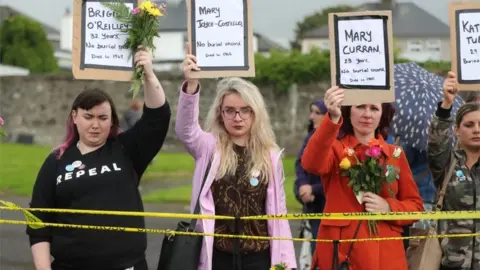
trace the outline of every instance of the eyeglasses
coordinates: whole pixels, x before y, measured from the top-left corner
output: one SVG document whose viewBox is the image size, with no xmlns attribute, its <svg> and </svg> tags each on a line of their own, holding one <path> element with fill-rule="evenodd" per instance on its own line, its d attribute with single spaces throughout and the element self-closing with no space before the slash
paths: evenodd
<svg viewBox="0 0 480 270">
<path fill-rule="evenodd" d="M 223 113 L 225 118 L 229 120 L 233 120 L 236 116 L 237 114 L 237 112 L 241 119 L 246 120 L 250 118 L 252 114 L 252 109 L 248 107 L 244 107 L 239 110 L 235 110 L 234 108 L 227 108 L 221 111 Z"/>
</svg>

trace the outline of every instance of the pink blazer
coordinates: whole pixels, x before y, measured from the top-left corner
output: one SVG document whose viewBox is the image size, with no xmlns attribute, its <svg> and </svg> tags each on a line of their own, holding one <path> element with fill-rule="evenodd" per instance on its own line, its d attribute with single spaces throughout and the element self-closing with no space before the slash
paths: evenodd
<svg viewBox="0 0 480 270">
<path fill-rule="evenodd" d="M 201 213 L 207 215 L 214 215 L 215 211 L 214 202 L 210 188 L 213 182 L 218 169 L 221 156 L 220 152 L 216 151 L 216 145 L 217 139 L 213 134 L 203 131 L 200 126 L 198 121 L 199 117 L 199 99 L 200 91 L 193 95 L 190 95 L 181 90 L 182 86 L 179 97 L 175 127 L 176 135 L 183 143 L 190 154 L 195 160 L 195 169 L 193 178 L 190 211 L 193 213 L 197 197 L 200 196 Z M 273 179 L 270 179 L 267 190 L 266 209 L 267 214 L 282 214 L 287 213 L 285 195 L 283 183 L 284 181 L 283 166 L 281 158 L 281 152 L 272 151 L 271 156 L 273 172 Z M 286 263 L 289 268 L 297 268 L 293 242 L 284 240 L 270 240 L 271 262 L 272 266 L 279 263 Z M 207 236 L 204 238 L 199 267 L 198 270 L 212 270 L 213 237 Z M 291 238 L 292 236 L 288 220 L 268 220 L 268 228 L 270 236 Z M 197 223 L 197 230 L 206 233 L 214 233 L 215 220 L 211 219 L 201 220 Z M 211 168 L 205 183 L 204 188 L 200 191 L 204 174 L 210 158 L 213 156 Z"/>
</svg>

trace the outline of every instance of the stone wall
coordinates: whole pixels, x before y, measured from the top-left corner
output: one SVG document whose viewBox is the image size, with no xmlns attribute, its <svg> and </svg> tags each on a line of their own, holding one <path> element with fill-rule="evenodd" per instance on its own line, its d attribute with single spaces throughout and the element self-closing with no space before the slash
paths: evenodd
<svg viewBox="0 0 480 270">
<path fill-rule="evenodd" d="M 34 135 L 34 143 L 44 145 L 56 145 L 62 140 L 65 130 L 65 124 L 73 101 L 76 95 L 86 87 L 97 87 L 103 89 L 111 94 L 120 115 L 127 109 L 131 100 L 131 94 L 127 91 L 130 84 L 122 82 L 74 80 L 71 75 L 60 75 L 46 76 L 34 75 L 26 77 L 0 77 L 0 114 L 5 120 L 5 127 L 9 135 L 8 141 L 16 141 L 21 134 Z M 323 97 L 324 85 L 313 85 L 301 86 L 294 88 L 287 94 L 281 95 L 270 87 L 262 87 L 261 90 L 265 98 L 276 135 L 278 144 L 286 149 L 286 154 L 295 156 L 305 137 L 309 110 L 308 105 L 313 99 Z M 174 127 L 179 87 L 182 81 L 181 77 L 176 77 L 165 74 L 158 74 L 164 88 L 173 113 L 167 140 L 163 150 L 168 151 L 185 151 L 175 136 Z M 200 108 L 200 120 L 202 124 L 214 96 L 215 80 L 202 80 L 202 94 Z"/>
</svg>

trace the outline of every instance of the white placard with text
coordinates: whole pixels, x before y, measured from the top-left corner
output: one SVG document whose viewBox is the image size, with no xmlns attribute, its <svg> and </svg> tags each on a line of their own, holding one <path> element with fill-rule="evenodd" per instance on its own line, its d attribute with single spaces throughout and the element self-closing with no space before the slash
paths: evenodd
<svg viewBox="0 0 480 270">
<path fill-rule="evenodd" d="M 246 59 L 248 56 L 245 31 L 244 0 L 195 0 L 192 12 L 195 12 L 195 21 L 191 23 L 195 25 L 192 29 L 194 33 L 194 40 L 195 52 L 198 66 L 211 67 L 241 67 L 246 65 Z"/>
<path fill-rule="evenodd" d="M 457 46 L 459 46 L 458 50 L 459 54 L 458 65 L 461 71 L 459 81 L 476 81 L 480 80 L 480 12 L 461 12 L 459 15 L 457 34 L 459 39 Z"/>
<path fill-rule="evenodd" d="M 112 66 L 115 67 L 124 67 L 131 68 L 133 65 L 132 58 L 130 58 L 131 51 L 123 45 L 128 37 L 126 33 L 122 33 L 121 30 L 130 28 L 128 24 L 121 23 L 115 19 L 114 14 L 109 8 L 103 6 L 101 2 L 94 2 L 86 1 L 86 6 L 84 26 L 85 35 L 84 52 L 84 65 Z M 129 3 L 124 3 L 131 9 L 133 9 L 133 4 Z"/>
<path fill-rule="evenodd" d="M 373 86 L 378 87 L 383 86 L 387 86 L 388 69 L 387 65 L 388 53 L 387 49 L 388 44 L 385 39 L 385 30 L 383 19 L 351 19 L 339 20 L 337 25 L 338 39 L 338 43 L 337 54 L 339 58 L 338 66 L 340 77 L 340 83 L 343 85 L 368 86 Z"/>
</svg>

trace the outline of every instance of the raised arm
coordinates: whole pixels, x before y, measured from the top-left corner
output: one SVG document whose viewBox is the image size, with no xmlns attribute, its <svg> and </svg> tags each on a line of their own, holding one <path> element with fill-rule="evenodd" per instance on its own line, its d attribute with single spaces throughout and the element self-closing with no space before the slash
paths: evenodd
<svg viewBox="0 0 480 270">
<path fill-rule="evenodd" d="M 329 174 L 335 166 L 337 166 L 339 162 L 335 154 L 335 148 L 342 148 L 337 139 L 338 134 L 342 123 L 341 110 L 340 108 L 344 98 L 344 90 L 336 86 L 334 86 L 326 91 L 324 99 L 328 112 L 323 119 L 319 127 L 315 131 L 306 146 L 301 160 L 302 165 L 305 170 L 313 174 L 320 175 Z"/>
<path fill-rule="evenodd" d="M 175 131 L 178 138 L 184 145 L 187 151 L 196 159 L 200 157 L 205 152 L 205 148 L 208 144 L 208 141 L 213 139 L 213 135 L 202 130 L 199 123 L 199 110 L 200 86 L 198 83 L 185 81 L 182 85 L 179 96 L 175 126 Z M 191 85 L 194 85 L 193 91 L 189 90 Z"/>
<path fill-rule="evenodd" d="M 341 146 L 337 138 L 342 123 L 342 119 L 336 120 L 339 122 L 335 123 L 331 120 L 329 113 L 327 113 L 307 144 L 303 153 L 301 161 L 302 167 L 307 171 L 313 174 L 320 175 L 320 176 L 331 173 L 332 169 L 340 163 L 335 153 Z"/>
<path fill-rule="evenodd" d="M 450 156 L 453 146 L 451 130 L 451 126 L 453 122 L 453 117 L 451 117 L 451 109 L 458 90 L 458 86 L 456 76 L 453 72 L 449 72 L 447 77 L 444 82 L 443 89 L 443 101 L 439 103 L 437 109 L 429 127 L 427 151 L 429 166 L 436 186 L 438 187 L 442 184 L 444 171 L 450 162 Z"/>
<path fill-rule="evenodd" d="M 33 188 L 32 197 L 30 203 L 30 208 L 55 208 L 54 204 L 54 200 L 56 185 L 56 158 L 54 153 L 51 153 L 44 162 L 37 175 L 37 178 Z M 46 226 L 38 229 L 34 229 L 27 226 L 26 232 L 29 237 L 35 269 L 51 269 L 50 249 L 51 237 L 51 227 Z M 54 214 L 46 212 L 33 212 L 32 214 L 44 222 L 54 222 Z"/>
<path fill-rule="evenodd" d="M 145 71 L 144 91 L 145 101 L 142 117 L 132 128 L 118 135 L 118 137 L 125 149 L 132 162 L 139 180 L 149 164 L 158 153 L 163 145 L 168 132 L 171 115 L 171 110 L 169 105 L 165 98 L 165 94 L 161 85 L 152 68 L 152 56 L 150 52 L 139 50 L 135 56 L 135 61 L 138 66 L 143 66 Z"/>
<path fill-rule="evenodd" d="M 450 116 L 450 110 L 444 110 L 440 106 L 432 120 L 429 128 L 427 152 L 429 165 L 436 186 L 442 185 L 444 170 L 450 162 L 451 152 L 453 150 L 451 129 L 450 131 L 453 120 Z"/>
<path fill-rule="evenodd" d="M 208 141 L 213 139 L 213 135 L 202 130 L 199 123 L 199 109 L 200 87 L 199 81 L 190 77 L 192 70 L 199 70 L 196 64 L 196 57 L 190 54 L 190 47 L 187 43 L 187 51 L 183 65 L 183 70 L 186 81 L 182 84 L 179 96 L 175 126 L 176 135 L 181 142 L 182 142 L 189 153 L 193 156 L 195 160 L 205 153 L 205 148 L 208 144 Z"/>
</svg>

